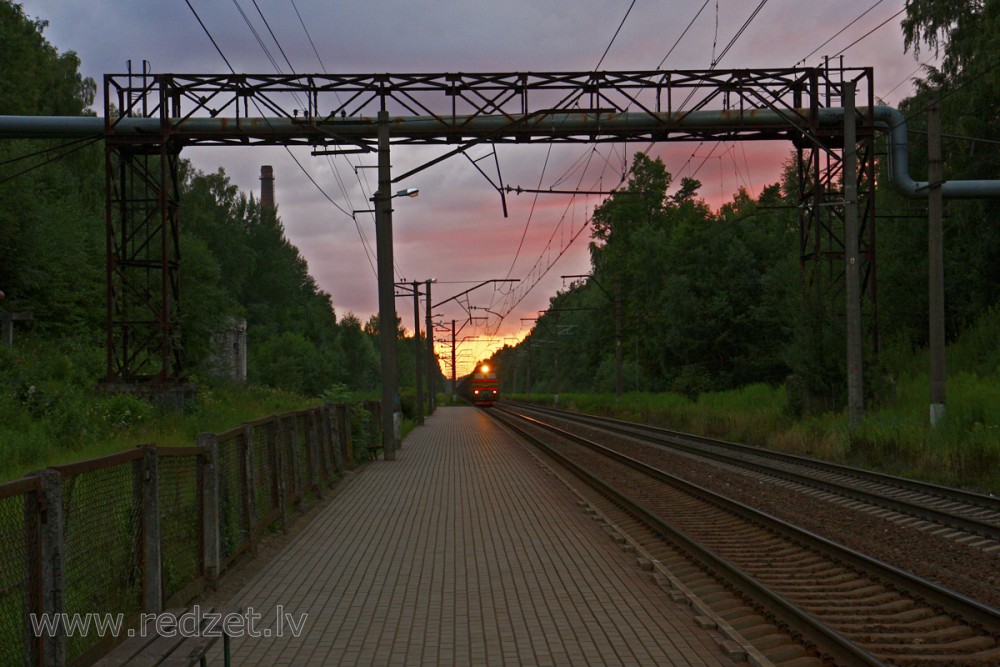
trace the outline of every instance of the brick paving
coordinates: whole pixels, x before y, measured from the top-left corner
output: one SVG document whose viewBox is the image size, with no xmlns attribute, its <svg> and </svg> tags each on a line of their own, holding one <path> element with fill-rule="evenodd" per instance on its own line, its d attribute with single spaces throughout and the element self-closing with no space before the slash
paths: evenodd
<svg viewBox="0 0 1000 667">
<path fill-rule="evenodd" d="M 578 506 L 576 497 L 515 441 L 474 408 L 445 407 L 409 435 L 395 462 L 374 461 L 234 597 L 234 602 L 264 615 L 257 628 L 274 629 L 278 604 L 294 619 L 308 613 L 301 636 L 291 637 L 286 622 L 283 636 L 233 640 L 233 665 L 734 665 L 687 609 L 674 602 Z"/>
</svg>

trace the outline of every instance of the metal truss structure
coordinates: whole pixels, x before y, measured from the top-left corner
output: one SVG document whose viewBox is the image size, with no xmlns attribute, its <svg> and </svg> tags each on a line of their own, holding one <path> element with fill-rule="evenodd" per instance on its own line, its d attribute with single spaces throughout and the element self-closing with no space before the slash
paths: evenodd
<svg viewBox="0 0 1000 667">
<path fill-rule="evenodd" d="M 105 129 L 107 153 L 108 335 L 108 379 L 116 382 L 179 382 L 183 368 L 179 334 L 178 155 L 187 146 L 254 145 L 310 146 L 315 154 L 384 152 L 386 127 L 389 145 L 441 145 L 443 154 L 416 170 L 394 177 L 394 182 L 478 144 L 781 140 L 793 142 L 799 152 L 798 176 L 801 195 L 800 256 L 809 276 L 843 274 L 843 118 L 823 112 L 839 106 L 844 81 L 855 82 L 858 92 L 859 195 L 862 218 L 861 244 L 869 300 L 874 304 L 875 286 L 873 81 L 871 69 L 790 68 L 786 69 L 540 73 L 241 75 L 126 74 L 105 76 Z"/>
</svg>

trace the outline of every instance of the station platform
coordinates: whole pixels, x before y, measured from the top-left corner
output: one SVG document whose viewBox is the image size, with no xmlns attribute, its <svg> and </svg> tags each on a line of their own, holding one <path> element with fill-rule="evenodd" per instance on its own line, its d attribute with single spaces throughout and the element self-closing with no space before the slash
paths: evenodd
<svg viewBox="0 0 1000 667">
<path fill-rule="evenodd" d="M 675 601 L 581 507 L 578 496 L 534 454 L 475 408 L 443 407 L 407 437 L 395 461 L 375 461 L 351 477 L 333 500 L 238 592 L 231 602 L 261 615 L 262 636 L 233 639 L 233 665 L 739 665 L 724 652 L 710 630 L 700 627 L 690 607 Z M 293 636 L 287 619 L 303 622 L 299 636 Z M 278 627 L 278 607 L 286 620 Z"/>
</svg>

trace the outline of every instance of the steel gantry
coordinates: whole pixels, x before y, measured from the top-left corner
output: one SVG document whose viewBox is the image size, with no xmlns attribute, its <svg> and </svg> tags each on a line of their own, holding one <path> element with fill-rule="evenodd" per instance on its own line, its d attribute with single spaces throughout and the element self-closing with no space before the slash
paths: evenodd
<svg viewBox="0 0 1000 667">
<path fill-rule="evenodd" d="M 318 154 L 351 152 L 386 153 L 389 145 L 435 144 L 449 146 L 439 157 L 415 170 L 390 179 L 392 183 L 480 143 L 781 140 L 794 142 L 800 154 L 798 171 L 801 195 L 800 254 L 804 266 L 825 264 L 832 275 L 840 271 L 834 264 L 843 260 L 842 115 L 828 113 L 841 107 L 843 81 L 853 81 L 858 87 L 859 187 L 863 268 L 870 302 L 875 303 L 874 260 L 874 119 L 872 69 L 791 68 L 758 70 L 502 73 L 263 75 L 112 74 L 105 77 L 104 129 L 107 154 L 108 248 L 108 378 L 125 382 L 179 380 L 183 369 L 179 332 L 178 155 L 185 146 L 305 145 Z M 380 194 L 385 187 L 389 174 L 380 172 Z M 380 143 L 379 128 L 389 136 Z"/>
</svg>

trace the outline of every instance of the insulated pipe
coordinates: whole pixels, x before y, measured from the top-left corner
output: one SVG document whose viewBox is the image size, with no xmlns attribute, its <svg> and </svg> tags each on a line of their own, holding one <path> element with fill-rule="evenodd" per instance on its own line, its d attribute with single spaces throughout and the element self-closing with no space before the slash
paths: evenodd
<svg viewBox="0 0 1000 667">
<path fill-rule="evenodd" d="M 782 132 L 792 126 L 804 132 L 808 125 L 809 111 L 803 110 L 776 111 L 766 108 L 742 111 L 705 111 L 662 113 L 626 112 L 622 113 L 542 112 L 527 115 L 485 116 L 397 117 L 389 120 L 391 136 L 397 139 L 443 139 L 455 143 L 477 138 L 490 138 L 496 141 L 515 140 L 549 136 L 564 137 L 650 133 L 654 135 L 667 135 L 674 130 L 711 132 L 748 130 Z M 287 118 L 221 118 L 191 117 L 170 124 L 168 131 L 170 136 L 183 140 L 223 140 L 227 139 L 292 140 L 328 143 L 331 138 L 340 140 L 372 141 L 377 140 L 377 125 L 374 118 L 356 117 L 319 121 L 320 125 Z M 105 135 L 105 119 L 91 117 L 0 116 L 0 138 L 96 138 Z M 904 116 L 895 108 L 877 105 L 873 110 L 876 126 L 888 133 L 890 182 L 900 194 L 910 198 L 927 198 L 928 181 L 917 181 L 909 175 L 907 128 Z M 1000 197 L 1000 180 L 961 180 L 942 183 L 942 194 L 947 199 Z M 161 120 L 153 118 L 121 118 L 114 126 L 114 136 L 157 138 L 161 136 Z M 821 108 L 818 113 L 818 124 L 829 127 L 843 124 L 843 108 Z M 870 109 L 858 106 L 857 113 L 863 117 Z"/>
</svg>

